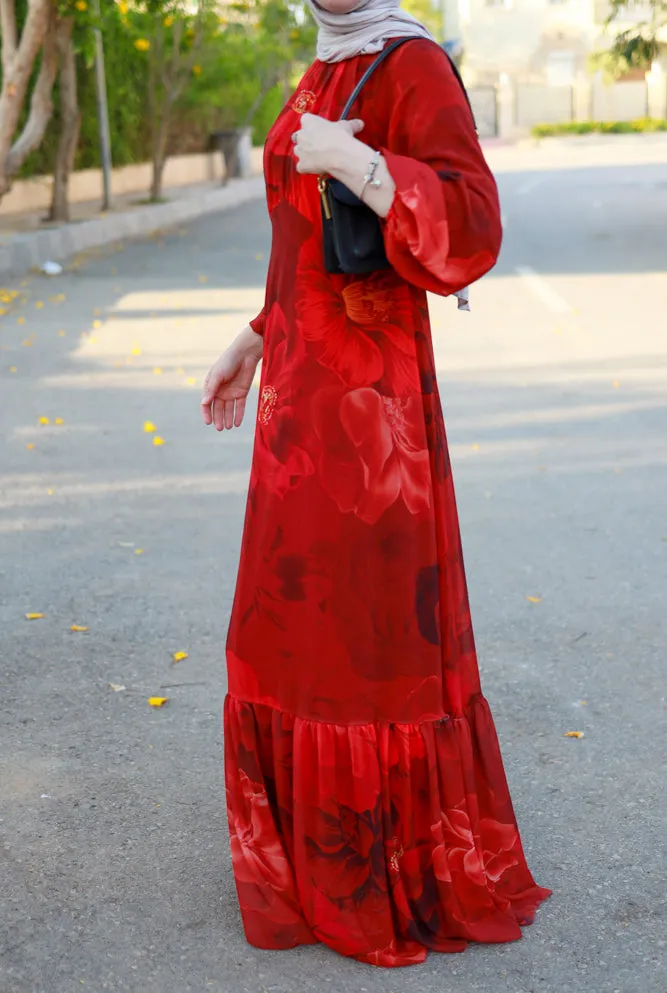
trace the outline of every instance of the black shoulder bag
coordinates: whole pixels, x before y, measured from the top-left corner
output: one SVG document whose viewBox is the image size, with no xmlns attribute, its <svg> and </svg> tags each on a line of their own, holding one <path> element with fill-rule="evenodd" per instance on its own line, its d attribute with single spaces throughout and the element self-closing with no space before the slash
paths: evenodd
<svg viewBox="0 0 667 993">
<path fill-rule="evenodd" d="M 334 178 L 321 176 L 318 180 L 321 202 L 325 267 L 327 272 L 335 274 L 361 274 L 391 268 L 386 255 L 383 237 L 379 219 L 376 213 L 342 183 Z M 340 120 L 346 120 L 364 86 L 386 58 L 397 48 L 413 38 L 399 38 L 384 49 L 365 72 L 345 105 Z M 458 69 L 450 58 L 456 76 L 470 107 L 470 102 Z"/>
</svg>

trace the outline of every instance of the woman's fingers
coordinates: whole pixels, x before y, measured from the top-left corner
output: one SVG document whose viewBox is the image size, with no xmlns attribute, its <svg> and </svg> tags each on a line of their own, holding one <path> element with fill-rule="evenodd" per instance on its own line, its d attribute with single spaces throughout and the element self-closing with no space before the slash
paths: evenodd
<svg viewBox="0 0 667 993">
<path fill-rule="evenodd" d="M 363 120 L 359 119 L 353 119 L 342 122 L 347 128 L 353 136 L 357 134 L 364 129 L 365 125 Z"/>
<path fill-rule="evenodd" d="M 203 420 L 206 425 L 210 425 L 212 423 L 212 419 L 211 402 L 206 402 L 206 400 L 202 398 L 201 404 L 201 408 Z"/>
<path fill-rule="evenodd" d="M 221 431 L 224 429 L 224 410 L 225 402 L 217 398 L 213 402 L 213 422 L 216 430 Z"/>
<path fill-rule="evenodd" d="M 243 420 L 245 410 L 246 402 L 246 398 L 236 399 L 236 404 L 234 422 L 234 427 L 240 427 Z"/>
<path fill-rule="evenodd" d="M 224 403 L 224 427 L 229 431 L 234 425 L 234 410 L 235 400 L 226 400 Z"/>
</svg>

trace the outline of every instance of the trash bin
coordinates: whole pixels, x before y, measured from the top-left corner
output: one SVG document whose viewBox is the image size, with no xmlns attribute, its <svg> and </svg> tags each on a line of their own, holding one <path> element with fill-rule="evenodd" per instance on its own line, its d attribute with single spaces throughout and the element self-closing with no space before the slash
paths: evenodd
<svg viewBox="0 0 667 993">
<path fill-rule="evenodd" d="M 252 175 L 252 152 L 251 129 L 247 128 L 222 130 L 212 133 L 210 139 L 212 148 L 217 149 L 222 153 L 225 166 L 225 177 L 223 182 L 227 182 L 231 178 L 246 178 Z"/>
</svg>

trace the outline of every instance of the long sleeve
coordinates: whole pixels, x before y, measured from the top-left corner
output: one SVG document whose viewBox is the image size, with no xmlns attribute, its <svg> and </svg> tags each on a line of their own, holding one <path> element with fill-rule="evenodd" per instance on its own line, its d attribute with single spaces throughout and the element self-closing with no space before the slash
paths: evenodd
<svg viewBox="0 0 667 993">
<path fill-rule="evenodd" d="M 384 225 L 385 242 L 388 259 L 400 275 L 413 284 L 437 294 L 448 295 L 457 292 L 486 273 L 496 262 L 502 238 L 497 185 L 484 159 L 467 102 L 445 53 L 432 43 L 417 41 L 404 45 L 388 63 L 387 82 L 394 96 L 389 127 L 388 148 L 382 150 L 396 187 L 395 198 Z"/>
<path fill-rule="evenodd" d="M 250 321 L 249 325 L 256 334 L 263 336 L 265 328 L 265 321 L 266 315 L 264 306 L 257 317 Z"/>
</svg>

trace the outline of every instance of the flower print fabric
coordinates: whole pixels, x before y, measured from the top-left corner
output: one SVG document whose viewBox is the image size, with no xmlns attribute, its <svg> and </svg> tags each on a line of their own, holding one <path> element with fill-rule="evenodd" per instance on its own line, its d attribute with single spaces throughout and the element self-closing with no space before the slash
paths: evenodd
<svg viewBox="0 0 667 993">
<path fill-rule="evenodd" d="M 491 714 L 480 688 L 454 493 L 430 337 L 426 290 L 450 295 L 485 273 L 495 262 L 501 238 L 496 188 L 477 143 L 469 111 L 444 54 L 431 41 L 415 40 L 400 48 L 368 84 L 354 113 L 367 122 L 361 139 L 384 150 L 398 192 L 382 228 L 392 269 L 364 276 L 328 275 L 323 266 L 317 178 L 297 175 L 290 138 L 305 111 L 335 119 L 372 57 L 363 56 L 333 65 L 316 62 L 279 118 L 266 143 L 265 168 L 273 241 L 264 309 L 252 325 L 265 338 L 253 461 L 238 581 L 228 636 L 229 692 L 225 703 L 226 781 L 233 865 L 246 936 L 256 947 L 281 949 L 320 941 L 343 954 L 383 967 L 421 963 L 428 951 L 461 952 L 469 941 L 515 941 L 549 891 L 536 885 L 525 862 Z"/>
</svg>

